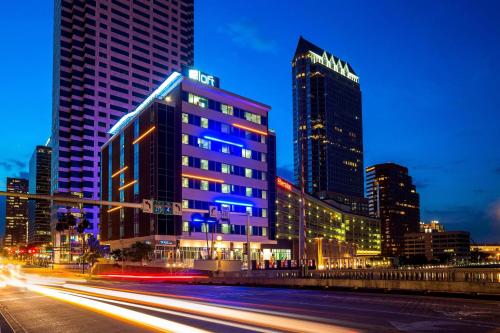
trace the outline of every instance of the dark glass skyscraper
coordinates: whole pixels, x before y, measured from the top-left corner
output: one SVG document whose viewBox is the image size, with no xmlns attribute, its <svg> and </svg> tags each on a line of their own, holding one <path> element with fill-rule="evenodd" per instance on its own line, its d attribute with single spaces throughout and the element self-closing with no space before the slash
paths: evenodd
<svg viewBox="0 0 500 333">
<path fill-rule="evenodd" d="M 62 194 L 78 193 L 86 198 L 99 199 L 100 146 L 108 139 L 107 132 L 123 115 L 132 110 L 141 102 L 174 70 L 180 71 L 182 67 L 192 65 L 194 57 L 194 0 L 154 0 L 140 1 L 90 0 L 86 1 L 72 0 L 55 0 L 53 85 L 52 160 L 52 192 Z M 99 207 L 84 207 L 85 214 L 92 223 L 92 231 L 97 234 Z"/>
<path fill-rule="evenodd" d="M 407 168 L 394 163 L 385 163 L 372 166 L 366 169 L 367 181 L 367 194 L 369 201 L 369 212 L 371 216 L 381 219 L 382 249 L 382 255 L 395 256 L 403 254 L 404 242 L 404 235 L 408 233 L 414 233 L 419 231 L 420 227 L 420 205 L 419 196 L 409 174 Z"/>
<path fill-rule="evenodd" d="M 4 242 L 4 247 L 14 247 L 25 246 L 27 243 L 27 225 L 28 219 L 27 217 L 28 211 L 27 207 L 28 199 L 26 198 L 7 196 L 6 201 L 5 231 Z M 28 180 L 20 178 L 7 178 L 7 192 L 18 193 L 28 193 Z"/>
<path fill-rule="evenodd" d="M 29 194 L 50 194 L 51 164 L 51 157 L 52 151 L 50 147 L 42 146 L 37 146 L 34 151 L 30 160 L 29 167 Z M 40 244 L 50 242 L 50 202 L 46 200 L 29 200 L 28 207 L 28 244 Z"/>
<path fill-rule="evenodd" d="M 360 211 L 364 196 L 364 181 L 361 92 L 358 77 L 350 65 L 301 37 L 298 43 L 292 63 L 294 139 L 294 169 L 296 183 L 300 185 L 303 179 L 306 192 L 318 195 L 321 199 L 329 199 L 348 205 L 352 210 Z"/>
</svg>

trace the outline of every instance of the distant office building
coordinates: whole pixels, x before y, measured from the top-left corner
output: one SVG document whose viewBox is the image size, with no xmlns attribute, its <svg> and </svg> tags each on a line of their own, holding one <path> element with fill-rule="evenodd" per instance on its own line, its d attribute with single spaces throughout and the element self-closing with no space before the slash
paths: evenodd
<svg viewBox="0 0 500 333">
<path fill-rule="evenodd" d="M 323 199 L 329 199 L 345 205 L 355 212 L 366 212 L 367 204 L 364 197 L 363 133 L 362 128 L 362 103 L 359 79 L 350 64 L 300 37 L 292 62 L 294 144 L 294 167 L 295 181 L 300 186 L 303 177 L 306 192 L 317 195 Z"/>
<path fill-rule="evenodd" d="M 407 168 L 394 163 L 385 163 L 372 166 L 366 169 L 367 181 L 367 194 L 369 201 L 369 210 L 370 216 L 381 219 L 382 247 L 382 254 L 386 256 L 395 256 L 403 254 L 404 234 L 409 233 L 414 233 L 419 231 L 420 211 L 420 205 L 419 196 L 409 174 Z"/>
<path fill-rule="evenodd" d="M 102 148 L 102 200 L 137 202 L 147 199 L 169 203 L 181 203 L 183 216 L 143 213 L 138 209 L 119 207 L 102 207 L 100 235 L 102 243 L 109 244 L 112 249 L 126 247 L 137 241 L 148 242 L 154 247 L 157 258 L 164 259 L 174 254 L 181 260 L 186 262 L 210 256 L 206 248 L 213 248 L 211 239 L 218 240 L 218 250 L 223 258 L 243 259 L 248 219 L 253 260 L 257 259 L 262 244 L 274 242 L 269 238 L 275 230 L 269 224 L 269 202 L 273 195 L 268 185 L 269 175 L 275 173 L 275 161 L 269 158 L 268 150 L 275 146 L 274 135 L 268 132 L 268 106 L 219 88 L 217 78 L 194 70 L 189 70 L 189 76 L 174 73 L 134 111 L 123 117 L 110 131 L 112 137 Z M 216 208 L 222 216 L 208 215 L 210 208 Z"/>
<path fill-rule="evenodd" d="M 480 260 L 489 261 L 500 261 L 500 243 L 487 243 L 483 244 L 471 244 L 471 257 L 472 261 Z"/>
<path fill-rule="evenodd" d="M 29 194 L 39 194 L 50 195 L 51 161 L 52 148 L 44 146 L 36 146 L 29 163 Z M 51 238 L 50 227 L 50 201 L 46 200 L 29 200 L 28 205 L 28 244 L 41 244 L 50 242 Z"/>
<path fill-rule="evenodd" d="M 4 243 L 4 247 L 14 247 L 25 246 L 27 242 L 28 205 L 28 198 L 6 196 L 6 203 L 5 230 Z M 19 178 L 7 178 L 7 192 L 18 193 L 28 193 L 28 180 Z"/>
<path fill-rule="evenodd" d="M 470 236 L 469 232 L 461 231 L 436 231 L 432 232 L 425 232 L 409 233 L 404 235 L 404 255 L 409 258 L 414 257 L 424 257 L 428 260 L 438 260 L 442 262 L 447 262 L 464 259 L 468 258 L 470 253 Z"/>
<path fill-rule="evenodd" d="M 314 259 L 319 266 L 328 267 L 340 267 L 355 266 L 351 260 L 356 256 L 370 255 L 374 256 L 380 254 L 380 222 L 376 219 L 343 211 L 311 195 L 305 194 L 305 207 L 307 258 Z M 277 245 L 269 246 L 276 259 L 298 259 L 300 200 L 301 194 L 299 189 L 284 179 L 277 177 L 276 182 L 277 195 L 276 202 L 276 235 Z"/>
<path fill-rule="evenodd" d="M 430 233 L 431 232 L 444 232 L 445 230 L 443 225 L 438 222 L 440 221 L 434 220 L 433 220 L 428 223 L 420 222 L 420 232 Z"/>
<path fill-rule="evenodd" d="M 82 193 L 85 198 L 99 199 L 100 146 L 108 139 L 107 132 L 122 116 L 140 104 L 169 74 L 185 65 L 193 65 L 194 23 L 194 0 L 115 1 L 101 0 L 92 1 L 56 0 L 54 11 L 53 119 L 52 124 L 52 192 L 59 194 Z M 89 231 L 97 234 L 99 211 L 98 207 L 84 206 L 85 213 L 92 225 Z M 57 219 L 57 210 L 52 215 L 54 226 Z"/>
</svg>

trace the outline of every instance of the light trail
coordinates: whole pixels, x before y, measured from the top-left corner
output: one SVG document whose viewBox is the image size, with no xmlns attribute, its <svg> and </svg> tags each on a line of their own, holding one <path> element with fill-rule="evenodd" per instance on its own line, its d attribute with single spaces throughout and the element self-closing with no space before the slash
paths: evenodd
<svg viewBox="0 0 500 333">
<path fill-rule="evenodd" d="M 277 313 L 273 315 L 248 310 L 236 309 L 223 306 L 216 306 L 189 301 L 135 293 L 71 284 L 64 284 L 64 288 L 110 297 L 122 300 L 135 301 L 143 304 L 160 306 L 177 311 L 186 312 L 207 317 L 214 318 L 247 324 L 255 326 L 290 332 L 317 333 L 318 332 L 334 332 L 338 333 L 351 332 L 355 332 L 355 330 L 319 322 L 315 322 L 292 318 L 289 313 Z"/>
</svg>

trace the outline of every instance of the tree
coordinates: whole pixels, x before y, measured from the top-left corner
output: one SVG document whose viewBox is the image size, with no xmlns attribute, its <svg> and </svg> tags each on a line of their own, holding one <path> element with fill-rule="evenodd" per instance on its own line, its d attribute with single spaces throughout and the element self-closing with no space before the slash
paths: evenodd
<svg viewBox="0 0 500 333">
<path fill-rule="evenodd" d="M 102 257 L 102 250 L 98 240 L 92 235 L 88 238 L 87 246 L 88 244 L 88 250 L 83 256 L 83 258 L 84 262 L 88 262 L 89 264 L 89 274 L 91 275 L 92 268 L 94 264 L 98 261 L 98 259 Z"/>
<path fill-rule="evenodd" d="M 149 257 L 149 256 L 153 249 L 151 245 L 146 243 L 140 242 L 136 242 L 130 246 L 130 257 L 131 257 L 133 261 L 139 261 L 150 258 Z"/>
<path fill-rule="evenodd" d="M 84 236 L 85 230 L 89 228 L 90 227 L 90 223 L 84 215 L 76 227 L 76 230 L 79 235 L 81 239 L 82 244 L 81 255 L 83 256 L 85 253 L 85 238 Z"/>
<path fill-rule="evenodd" d="M 121 249 L 116 249 L 112 251 L 111 250 L 110 254 L 112 258 L 116 261 L 122 261 L 122 253 Z"/>
</svg>

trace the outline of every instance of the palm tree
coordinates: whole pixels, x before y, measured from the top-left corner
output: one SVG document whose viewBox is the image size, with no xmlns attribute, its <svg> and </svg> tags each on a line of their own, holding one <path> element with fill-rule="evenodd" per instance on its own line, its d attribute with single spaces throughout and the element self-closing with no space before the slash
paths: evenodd
<svg viewBox="0 0 500 333">
<path fill-rule="evenodd" d="M 69 257 L 69 261 L 71 264 L 72 260 L 72 248 L 71 239 L 72 231 L 74 228 L 76 224 L 76 220 L 75 216 L 71 213 L 69 206 L 65 215 L 65 218 L 68 231 L 68 239 Z"/>
</svg>

